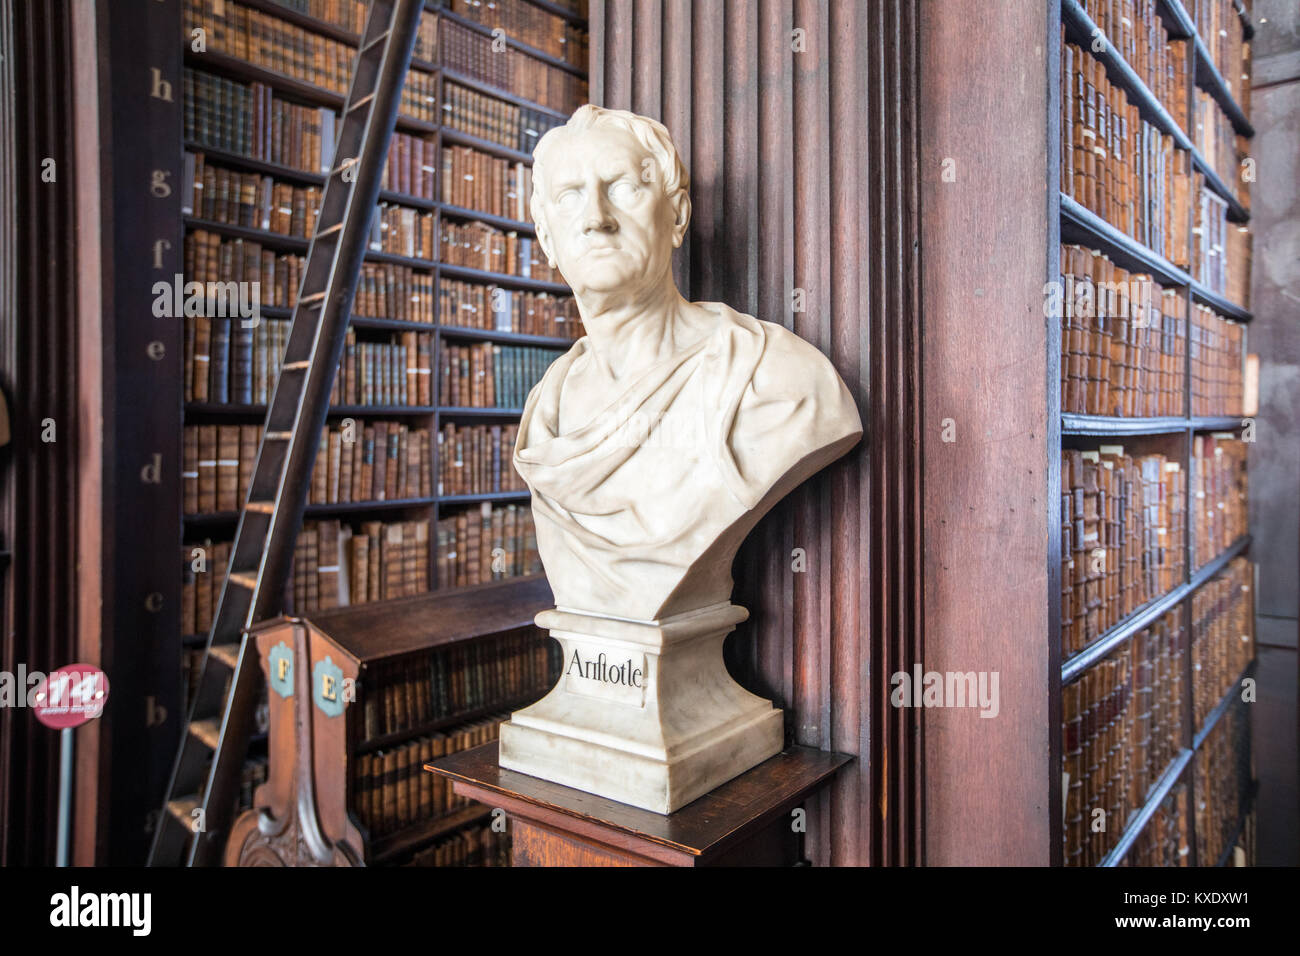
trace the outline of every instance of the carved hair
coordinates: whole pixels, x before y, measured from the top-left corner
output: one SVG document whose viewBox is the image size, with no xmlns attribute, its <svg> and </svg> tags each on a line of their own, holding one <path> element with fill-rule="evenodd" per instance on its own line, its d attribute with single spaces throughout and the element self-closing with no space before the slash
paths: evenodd
<svg viewBox="0 0 1300 956">
<path fill-rule="evenodd" d="M 587 103 L 576 110 L 565 125 L 551 129 L 541 137 L 533 151 L 532 194 L 530 198 L 530 212 L 539 229 L 543 228 L 541 195 L 544 190 L 546 157 L 564 132 L 577 132 L 599 127 L 611 127 L 631 133 L 655 162 L 664 195 L 669 196 L 689 188 L 689 175 L 677 152 L 666 127 L 653 119 L 627 111 L 606 109 Z"/>
</svg>

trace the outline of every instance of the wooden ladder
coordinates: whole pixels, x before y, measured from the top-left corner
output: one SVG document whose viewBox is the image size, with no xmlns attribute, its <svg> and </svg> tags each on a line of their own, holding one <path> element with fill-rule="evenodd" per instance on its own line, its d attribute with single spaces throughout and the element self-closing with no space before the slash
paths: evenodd
<svg viewBox="0 0 1300 956">
<path fill-rule="evenodd" d="M 255 644 L 248 639 L 247 628 L 279 613 L 337 367 L 344 348 L 349 317 L 406 73 L 424 0 L 372 0 L 313 236 L 310 244 L 283 362 L 265 422 L 265 429 L 208 639 L 199 681 L 149 851 L 149 866 L 217 864 L 232 818 L 262 681 Z"/>
</svg>

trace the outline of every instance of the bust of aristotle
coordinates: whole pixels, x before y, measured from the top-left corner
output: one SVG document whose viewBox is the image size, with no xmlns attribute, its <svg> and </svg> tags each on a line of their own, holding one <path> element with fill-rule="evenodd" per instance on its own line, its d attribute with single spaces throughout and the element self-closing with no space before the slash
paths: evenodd
<svg viewBox="0 0 1300 956">
<path fill-rule="evenodd" d="M 542 137 L 534 152 L 532 211 L 540 247 L 573 289 L 586 334 L 550 367 L 527 397 L 512 461 L 530 489 L 540 556 L 560 609 L 652 622 L 730 600 L 731 563 L 746 534 L 781 497 L 852 447 L 863 434 L 857 406 L 833 365 L 816 348 L 782 326 L 742 314 L 719 302 L 687 302 L 675 285 L 671 269 L 672 252 L 681 245 L 691 217 L 688 175 L 663 124 L 642 116 L 588 105 Z"/>
</svg>

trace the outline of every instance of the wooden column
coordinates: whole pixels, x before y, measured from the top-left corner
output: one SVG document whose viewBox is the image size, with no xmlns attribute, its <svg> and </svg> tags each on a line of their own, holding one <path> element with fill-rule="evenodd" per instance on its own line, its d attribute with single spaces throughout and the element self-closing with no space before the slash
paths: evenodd
<svg viewBox="0 0 1300 956">
<path fill-rule="evenodd" d="M 925 320 L 922 334 L 925 624 L 926 670 L 999 673 L 1000 706 L 996 718 L 983 718 L 975 708 L 925 710 L 925 862 L 932 865 L 1048 864 L 1052 853 L 1050 815 L 1060 801 L 1059 781 L 1049 780 L 1050 756 L 1059 739 L 1059 713 L 1051 713 L 1049 686 L 1060 674 L 1059 652 L 1049 639 L 1048 535 L 1056 525 L 1057 504 L 1045 495 L 1052 459 L 1049 423 L 1060 419 L 1049 404 L 1058 370 L 1046 366 L 1048 322 L 1043 309 L 1043 287 L 1055 238 L 1048 170 L 1059 149 L 1048 127 L 1049 53 L 1055 46 L 1052 4 L 1027 4 L 1011 0 L 922 0 L 919 39 L 922 61 L 935 64 L 920 73 L 921 293 Z"/>
<path fill-rule="evenodd" d="M 668 127 L 691 174 L 694 218 L 675 273 L 685 296 L 718 301 L 795 331 L 830 357 L 858 401 L 867 436 L 862 444 L 789 496 L 756 528 L 737 557 L 734 601 L 750 609 L 751 619 L 728 641 L 728 662 L 738 680 L 786 710 L 788 742 L 859 757 L 810 803 L 807 851 L 815 865 L 920 863 L 917 825 L 921 798 L 917 759 L 921 730 L 917 712 L 888 706 L 889 675 L 909 668 L 920 652 L 919 341 L 916 228 L 916 0 L 863 3 L 793 0 L 591 0 L 593 102 L 657 117 Z"/>
</svg>

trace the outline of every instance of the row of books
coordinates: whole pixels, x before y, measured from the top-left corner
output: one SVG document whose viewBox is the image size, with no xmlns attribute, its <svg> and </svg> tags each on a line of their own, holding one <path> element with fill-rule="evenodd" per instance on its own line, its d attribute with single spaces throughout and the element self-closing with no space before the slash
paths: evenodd
<svg viewBox="0 0 1300 956">
<path fill-rule="evenodd" d="M 1248 485 L 1246 444 L 1231 433 L 1195 434 L 1193 441 L 1193 464 L 1191 496 L 1194 516 L 1195 566 L 1200 567 L 1211 560 L 1248 532 Z"/>
<path fill-rule="evenodd" d="M 363 676 L 361 697 L 363 716 L 359 743 L 363 747 L 377 739 L 424 729 L 433 723 L 538 695 L 550 689 L 558 675 L 553 650 L 559 647 L 539 629 L 531 626 L 521 630 L 439 647 L 426 653 L 377 664 Z"/>
<path fill-rule="evenodd" d="M 1145 121 L 1120 87 L 1112 85 L 1101 62 L 1074 44 L 1062 43 L 1062 191 L 1114 227 L 1179 266 L 1186 267 L 1188 256 L 1188 228 L 1192 183 L 1191 153 L 1177 148 L 1173 137 Z"/>
<path fill-rule="evenodd" d="M 366 0 L 271 0 L 277 5 L 336 27 L 342 30 L 360 35 L 364 28 L 368 7 Z"/>
<path fill-rule="evenodd" d="M 1244 30 L 1239 17 L 1236 0 L 1187 0 L 1187 5 L 1212 61 L 1234 98 L 1245 113 L 1249 116 L 1249 44 L 1245 41 Z"/>
<path fill-rule="evenodd" d="M 298 105 L 276 95 L 271 87 L 260 82 L 246 83 L 200 70 L 185 68 L 183 82 L 183 128 L 185 140 L 198 146 L 221 150 L 306 172 L 323 173 L 329 170 L 334 150 L 337 115 L 332 107 Z"/>
<path fill-rule="evenodd" d="M 452 731 L 425 736 L 386 750 L 354 755 L 352 763 L 352 809 L 372 838 L 399 831 L 416 823 L 427 823 L 468 805 L 470 801 L 453 793 L 448 779 L 423 770 L 424 764 L 435 759 L 488 743 L 497 738 L 499 724 L 509 716 L 501 713 Z"/>
<path fill-rule="evenodd" d="M 337 520 L 306 521 L 297 539 L 291 574 L 292 603 L 285 612 L 303 616 L 317 610 L 417 595 L 429 591 L 429 520 L 392 522 L 365 521 L 356 529 Z"/>
<path fill-rule="evenodd" d="M 1186 104 L 1188 45 L 1185 41 L 1172 41 L 1159 12 L 1157 0 L 1082 0 L 1081 5 L 1093 21 L 1103 32 L 1105 38 L 1093 38 L 1108 44 L 1133 70 L 1183 130 L 1187 129 Z"/>
<path fill-rule="evenodd" d="M 304 187 L 276 180 L 266 175 L 242 172 L 210 163 L 203 151 L 186 151 L 182 198 L 183 211 L 209 221 L 271 232 L 288 236 L 310 237 L 314 234 L 322 190 L 313 186 Z"/>
<path fill-rule="evenodd" d="M 209 230 L 195 229 L 187 232 L 184 241 L 184 274 L 188 281 L 202 283 L 207 287 L 207 304 L 196 300 L 196 307 L 191 311 L 190 296 L 186 296 L 186 315 L 233 315 L 235 310 L 211 301 L 215 290 L 233 290 L 251 305 L 256 302 L 259 308 L 268 307 L 290 308 L 295 304 L 305 257 L 290 253 L 279 253 L 265 248 L 257 241 L 240 238 L 227 239 Z M 242 289 L 229 283 L 250 283 Z"/>
<path fill-rule="evenodd" d="M 516 151 L 530 154 L 542 135 L 551 129 L 564 123 L 564 119 L 537 109 L 522 107 L 448 81 L 444 85 L 443 120 L 444 126 Z"/>
<path fill-rule="evenodd" d="M 251 329 L 241 320 L 201 316 L 185 318 L 184 345 L 184 395 L 187 402 L 262 406 L 270 401 L 283 359 L 291 324 L 288 320 L 262 319 Z M 356 330 L 350 329 L 331 393 L 332 405 L 429 407 L 432 403 L 431 380 L 432 332 L 370 333 L 380 336 L 380 341 L 358 341 Z"/>
<path fill-rule="evenodd" d="M 486 408 L 522 408 L 528 393 L 562 352 L 547 348 L 480 343 L 469 345 L 452 345 L 440 339 L 439 369 L 440 373 L 439 403 L 444 406 Z"/>
<path fill-rule="evenodd" d="M 479 222 L 472 222 L 461 225 L 443 218 L 441 226 L 441 262 L 506 275 L 511 275 L 551 282 L 564 282 L 563 278 L 558 271 L 549 265 L 541 248 L 530 236 L 522 236 L 515 232 L 502 230 Z"/>
<path fill-rule="evenodd" d="M 1249 195 L 1248 185 L 1241 175 L 1242 161 L 1249 156 L 1248 140 L 1238 134 L 1218 103 L 1209 93 L 1197 89 L 1193 104 L 1194 112 L 1192 140 L 1199 153 L 1225 184 L 1247 204 Z"/>
<path fill-rule="evenodd" d="M 195 53 L 217 52 L 344 97 L 351 83 L 356 48 L 232 0 L 187 0 L 183 38 L 189 46 L 195 29 L 205 30 L 204 49 Z M 437 123 L 436 76 L 413 67 L 407 71 L 399 103 L 399 113 L 424 122 Z"/>
<path fill-rule="evenodd" d="M 259 281 L 259 301 L 262 306 L 293 307 L 300 282 L 304 256 L 274 253 L 255 240 L 228 238 L 201 228 L 187 232 L 185 254 L 186 277 L 197 282 Z M 563 281 L 558 271 L 549 267 L 540 248 L 531 238 L 476 222 L 461 224 L 444 219 L 441 223 L 442 262 L 502 274 L 553 282 Z M 432 273 L 395 263 L 363 263 L 353 314 L 433 323 Z M 427 231 L 420 241 L 433 254 L 432 237 Z"/>
<path fill-rule="evenodd" d="M 356 330 L 349 329 L 344 350 L 331 395 L 331 402 L 336 405 L 429 407 L 432 403 L 432 333 L 422 332 L 387 333 L 388 341 L 372 342 L 358 342 Z"/>
<path fill-rule="evenodd" d="M 494 821 L 467 826 L 414 853 L 409 860 L 399 865 L 413 867 L 511 867 L 511 841 L 508 832 L 496 830 Z"/>
<path fill-rule="evenodd" d="M 1225 264 L 1224 286 L 1220 294 L 1232 302 L 1249 310 L 1251 301 L 1250 292 L 1253 255 L 1253 235 L 1249 226 L 1242 224 L 1232 224 L 1226 231 Z"/>
<path fill-rule="evenodd" d="M 437 215 L 431 211 L 422 211 L 402 205 L 381 202 L 372 221 L 369 248 L 375 251 L 434 261 L 437 257 Z"/>
<path fill-rule="evenodd" d="M 1254 657 L 1254 566 L 1246 557 L 1237 557 L 1193 595 L 1193 687 L 1195 726 L 1202 727 L 1211 711 L 1236 684 L 1247 665 Z"/>
<path fill-rule="evenodd" d="M 314 466 L 308 504 L 326 504 L 396 500 L 432 496 L 431 431 L 389 421 L 367 422 L 347 419 L 326 426 L 322 431 L 320 446 Z M 264 425 L 186 425 L 183 434 L 183 500 L 186 515 L 237 511 L 246 500 Z"/>
<path fill-rule="evenodd" d="M 1192 242 L 1190 271 L 1193 278 L 1211 292 L 1226 296 L 1229 284 L 1229 275 L 1241 269 L 1241 264 L 1230 259 L 1230 237 L 1237 228 L 1228 222 L 1228 203 L 1218 195 L 1203 186 L 1204 178 L 1199 172 L 1195 177 L 1198 191 Z M 1248 283 L 1248 276 L 1234 280 L 1234 285 L 1240 292 Z"/>
<path fill-rule="evenodd" d="M 381 189 L 432 201 L 436 198 L 436 141 L 412 134 L 395 130 L 389 146 L 381 184 Z"/>
<path fill-rule="evenodd" d="M 1184 867 L 1190 864 L 1190 844 L 1189 815 L 1187 810 L 1188 788 L 1184 782 L 1174 785 L 1157 806 L 1152 816 L 1137 835 L 1132 845 L 1118 865 L 1127 867 Z"/>
<path fill-rule="evenodd" d="M 531 166 L 520 161 L 513 162 L 492 156 L 470 147 L 454 146 L 442 148 L 442 202 L 464 208 L 525 222 L 530 219 L 528 205 L 532 187 Z"/>
<path fill-rule="evenodd" d="M 208 163 L 205 154 L 200 152 L 186 158 L 185 196 L 190 197 L 187 207 L 204 220 L 254 229 L 294 238 L 311 239 L 314 235 L 323 194 L 322 187 L 296 185 L 256 173 L 244 173 Z M 436 217 L 434 213 L 381 201 L 371 222 L 368 246 L 371 250 L 432 260 L 436 258 Z"/>
<path fill-rule="evenodd" d="M 285 594 L 284 613 L 302 615 L 317 610 L 420 594 L 429 590 L 429 521 L 389 522 L 364 522 L 356 530 L 335 520 L 305 521 L 296 539 L 290 581 Z M 209 632 L 230 559 L 232 541 L 202 541 L 181 546 L 183 583 L 181 613 L 182 634 L 200 634 Z"/>
<path fill-rule="evenodd" d="M 1147 793 L 1180 749 L 1183 708 L 1183 656 L 1186 644 L 1182 611 L 1178 606 L 1134 638 L 1130 642 L 1062 689 L 1063 779 L 1065 802 L 1063 835 L 1066 866 L 1097 866 L 1117 843 L 1131 816 L 1145 804 Z"/>
<path fill-rule="evenodd" d="M 1192 414 L 1198 416 L 1241 415 L 1243 411 L 1245 325 L 1221 317 L 1206 305 L 1194 304 L 1190 333 Z"/>
<path fill-rule="evenodd" d="M 439 283 L 439 321 L 446 326 L 576 339 L 584 334 L 576 301 L 573 297 L 506 289 L 502 287 L 458 280 L 442 277 Z"/>
<path fill-rule="evenodd" d="M 543 570 L 536 543 L 536 532 L 530 506 L 526 505 L 492 505 L 485 501 L 476 508 L 470 508 L 437 520 L 437 571 L 439 588 L 461 587 L 513 577 L 537 574 Z"/>
<path fill-rule="evenodd" d="M 519 426 L 515 424 L 463 425 L 448 422 L 443 425 L 438 437 L 438 496 L 527 491 L 526 485 L 513 466 L 512 459 Z"/>
<path fill-rule="evenodd" d="M 1250 805 L 1254 771 L 1251 749 L 1250 715 L 1246 705 L 1237 699 L 1215 726 L 1196 753 L 1196 826 L 1198 861 L 1203 866 L 1214 866 L 1231 848 L 1243 815 Z"/>
<path fill-rule="evenodd" d="M 1061 246 L 1062 316 L 1061 406 L 1063 412 L 1115 416 L 1167 416 L 1183 414 L 1184 396 L 1187 300 L 1177 290 L 1160 287 L 1148 275 L 1127 272 L 1098 250 L 1076 245 Z"/>
<path fill-rule="evenodd" d="M 1063 448 L 1061 470 L 1062 573 L 1061 577 L 1062 655 L 1068 657 L 1084 648 L 1133 611 L 1179 584 L 1183 579 L 1186 508 L 1180 465 L 1156 453 L 1137 457 L 1126 455 L 1122 445 L 1102 445 L 1096 452 Z"/>
<path fill-rule="evenodd" d="M 186 69 L 184 84 L 186 142 L 315 175 L 330 171 L 338 114 L 330 107 L 306 107 L 278 98 L 266 84 L 245 84 L 198 70 Z M 394 131 L 381 179 L 381 188 L 429 200 L 435 199 L 436 141 L 406 132 Z M 190 195 L 189 183 L 197 190 L 205 180 L 192 170 L 194 153 L 186 153 L 183 197 Z M 214 218 L 207 211 L 212 191 L 202 203 L 196 198 L 183 212 Z"/>
<path fill-rule="evenodd" d="M 494 38 L 450 21 L 439 23 L 440 64 L 443 68 L 460 73 L 560 113 L 566 113 L 588 100 L 588 84 L 584 79 L 513 48 L 494 48 Z"/>
<path fill-rule="evenodd" d="M 368 262 L 362 264 L 352 308 L 352 315 L 431 324 L 434 320 L 435 299 L 432 273 L 397 264 Z"/>
<path fill-rule="evenodd" d="M 488 4 L 477 0 L 450 0 L 449 9 L 456 14 L 493 29 L 499 29 L 509 36 L 552 57 L 582 68 L 586 68 L 588 53 L 588 32 L 526 0 L 493 0 Z"/>
</svg>

